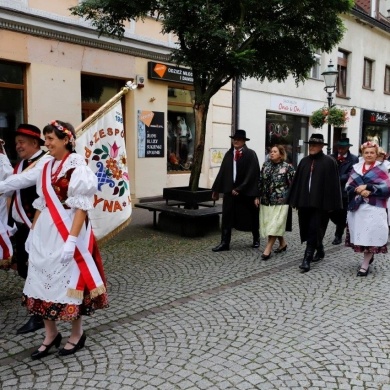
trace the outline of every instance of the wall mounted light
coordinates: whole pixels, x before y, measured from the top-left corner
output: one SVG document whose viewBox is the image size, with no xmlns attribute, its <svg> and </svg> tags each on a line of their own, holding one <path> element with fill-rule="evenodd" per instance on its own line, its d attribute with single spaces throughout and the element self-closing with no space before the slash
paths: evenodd
<svg viewBox="0 0 390 390">
<path fill-rule="evenodd" d="M 357 115 L 356 114 L 356 108 L 354 107 L 352 107 L 350 111 L 350 115 L 353 116 Z"/>
<path fill-rule="evenodd" d="M 136 80 L 137 88 L 142 88 L 144 87 L 145 77 L 141 75 L 136 75 Z"/>
</svg>

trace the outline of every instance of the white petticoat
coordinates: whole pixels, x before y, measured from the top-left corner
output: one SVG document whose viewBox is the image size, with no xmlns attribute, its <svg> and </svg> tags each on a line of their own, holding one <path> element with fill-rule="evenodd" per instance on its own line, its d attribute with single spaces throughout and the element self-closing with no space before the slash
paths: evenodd
<svg viewBox="0 0 390 390">
<path fill-rule="evenodd" d="M 386 210 L 385 208 L 377 207 L 366 204 L 361 204 L 357 210 L 353 212 L 349 211 L 348 210 L 347 219 L 350 235 L 350 242 L 355 245 L 380 247 L 386 244 L 388 240 L 388 222 Z"/>
<path fill-rule="evenodd" d="M 52 219 L 48 208 L 44 208 L 41 213 L 35 225 L 30 246 L 28 275 L 25 284 L 23 292 L 27 296 L 49 302 L 76 304 L 81 304 L 83 300 L 67 296 L 70 279 L 73 271 L 73 267 L 77 267 L 77 263 L 73 260 L 69 263 L 65 265 L 60 263 L 64 242 L 58 231 Z M 83 228 L 80 234 L 85 234 L 85 228 Z M 67 212 L 73 214 L 72 209 L 68 209 Z"/>
</svg>

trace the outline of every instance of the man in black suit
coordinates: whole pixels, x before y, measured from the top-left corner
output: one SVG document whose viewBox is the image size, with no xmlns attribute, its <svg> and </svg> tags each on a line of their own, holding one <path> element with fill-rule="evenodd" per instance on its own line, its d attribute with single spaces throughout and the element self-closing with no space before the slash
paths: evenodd
<svg viewBox="0 0 390 390">
<path fill-rule="evenodd" d="M 315 261 L 325 256 L 323 244 L 323 240 L 329 220 L 329 212 L 333 210 L 337 210 L 342 208 L 341 192 L 337 165 L 333 158 L 324 154 L 322 150 L 324 145 L 328 145 L 324 142 L 323 134 L 312 134 L 308 142 L 304 142 L 309 145 L 309 155 L 303 158 L 298 165 L 288 197 L 288 204 L 292 207 L 298 209 L 298 217 L 301 241 L 302 243 L 306 241 L 306 248 L 302 264 L 298 267 L 304 272 L 310 271 L 310 265 L 312 261 Z M 313 257 L 316 250 L 316 258 Z"/>
<path fill-rule="evenodd" d="M 232 228 L 243 231 L 248 231 L 252 232 L 253 239 L 252 248 L 259 248 L 260 244 L 259 225 L 259 210 L 254 201 L 259 194 L 258 189 L 258 181 L 260 174 L 260 168 L 257 156 L 255 152 L 246 146 L 246 141 L 248 141 L 245 130 L 236 130 L 235 134 L 229 137 L 232 139 L 232 147 L 225 155 L 218 174 L 212 187 L 212 196 L 214 200 L 218 200 L 220 192 L 224 194 L 223 198 L 222 217 L 222 235 L 220 244 L 212 249 L 215 252 L 230 250 L 231 232 Z"/>
<path fill-rule="evenodd" d="M 35 212 L 32 204 L 38 196 L 36 192 L 36 183 L 42 166 L 52 157 L 44 155 L 46 153 L 40 149 L 44 142 L 41 138 L 41 132 L 39 128 L 33 125 L 27 124 L 22 124 L 17 128 L 15 138 L 16 150 L 21 160 L 14 168 L 14 174 L 10 176 L 5 180 L 0 183 L 0 193 L 8 196 L 12 195 L 11 205 L 9 219 L 9 226 L 16 225 L 17 230 L 12 239 L 14 247 L 14 253 L 12 261 L 17 267 L 17 273 L 26 280 L 28 267 L 28 254 L 25 249 L 25 243 L 27 239 Z M 26 324 L 17 330 L 17 334 L 22 334 L 35 331 L 44 327 L 42 317 L 36 315 L 32 315 Z M 31 169 L 23 172 L 28 166 L 36 161 L 40 161 Z"/>
<path fill-rule="evenodd" d="M 346 224 L 347 214 L 348 198 L 345 186 L 349 177 L 353 165 L 357 163 L 359 159 L 356 155 L 351 154 L 349 150 L 350 146 L 354 146 L 349 143 L 349 138 L 341 138 L 337 144 L 338 152 L 331 155 L 336 161 L 338 166 L 341 187 L 343 204 L 343 208 L 341 209 L 332 211 L 329 215 L 331 221 L 336 225 L 336 229 L 334 239 L 332 242 L 333 245 L 337 245 L 342 242 L 342 238 Z"/>
</svg>

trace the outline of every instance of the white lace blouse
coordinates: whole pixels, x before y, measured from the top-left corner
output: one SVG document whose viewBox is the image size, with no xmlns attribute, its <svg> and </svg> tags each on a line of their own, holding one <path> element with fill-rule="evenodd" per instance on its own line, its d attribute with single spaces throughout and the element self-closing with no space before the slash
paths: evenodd
<svg viewBox="0 0 390 390">
<path fill-rule="evenodd" d="M 64 163 L 58 175 L 58 178 L 62 177 L 69 170 L 75 168 L 71 176 L 68 188 L 68 197 L 65 203 L 72 209 L 81 209 L 87 211 L 93 209 L 93 197 L 97 190 L 98 181 L 96 176 L 90 168 L 86 164 L 85 159 L 80 155 L 75 153 L 71 153 Z M 39 197 L 33 202 L 33 207 L 41 211 L 46 207 L 46 203 L 41 186 L 37 186 L 37 193 Z M 55 161 L 51 170 L 55 171 L 60 165 L 61 161 Z M 37 181 L 40 182 L 41 178 Z"/>
</svg>

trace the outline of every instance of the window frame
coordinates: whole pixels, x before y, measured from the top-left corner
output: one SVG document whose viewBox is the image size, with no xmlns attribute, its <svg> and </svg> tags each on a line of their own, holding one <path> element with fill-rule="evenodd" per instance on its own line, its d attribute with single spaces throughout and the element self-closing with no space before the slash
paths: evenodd
<svg viewBox="0 0 390 390">
<path fill-rule="evenodd" d="M 364 56 L 363 80 L 362 88 L 366 89 L 373 90 L 373 79 L 374 65 L 374 61 Z M 367 84 L 366 82 L 367 78 L 368 80 Z M 370 64 L 369 69 L 368 68 L 368 64 L 369 66 Z"/>
<path fill-rule="evenodd" d="M 336 89 L 336 96 L 339 97 L 343 98 L 347 98 L 348 80 L 348 59 L 350 52 L 340 49 L 338 50 L 337 65 L 337 72 L 338 70 Z M 340 52 L 344 56 L 340 57 Z M 342 87 L 342 92 L 341 89 L 341 85 Z"/>
<path fill-rule="evenodd" d="M 5 63 L 11 65 L 18 65 L 23 67 L 22 74 L 22 84 L 11 83 L 0 81 L 0 87 L 5 89 L 21 91 L 23 97 L 22 98 L 23 110 L 22 121 L 21 123 L 27 123 L 28 114 L 27 97 L 27 68 L 28 64 L 22 62 L 0 59 L 0 63 Z M 7 153 L 10 160 L 13 165 L 18 161 L 18 157 L 15 151 L 15 145 L 14 140 L 15 136 L 11 136 L 12 140 L 11 145 L 6 141 L 5 148 Z M 14 132 L 19 124 L 15 123 L 15 127 Z"/>
<path fill-rule="evenodd" d="M 385 67 L 384 84 L 384 93 L 386 94 L 390 94 L 390 65 L 386 65 Z"/>
</svg>

